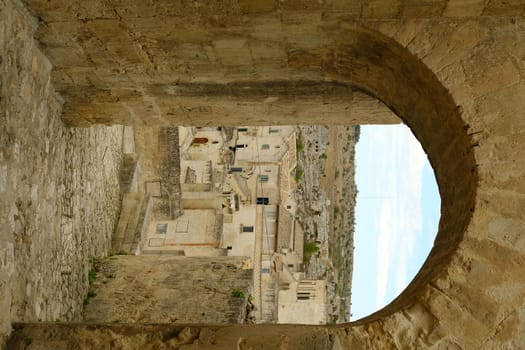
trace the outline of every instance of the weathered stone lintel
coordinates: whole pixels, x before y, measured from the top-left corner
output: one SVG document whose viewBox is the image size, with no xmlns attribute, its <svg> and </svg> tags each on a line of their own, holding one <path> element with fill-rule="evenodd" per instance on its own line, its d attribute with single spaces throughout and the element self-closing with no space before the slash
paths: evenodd
<svg viewBox="0 0 525 350">
<path fill-rule="evenodd" d="M 217 124 L 218 118 L 222 118 L 221 125 L 236 126 L 243 124 L 261 125 L 278 124 L 318 124 L 322 118 L 323 123 L 352 125 L 369 124 L 393 124 L 400 123 L 400 119 L 380 101 L 348 84 L 336 82 L 314 81 L 248 81 L 223 84 L 213 83 L 189 83 L 157 84 L 146 87 L 143 92 L 133 94 L 121 93 L 102 90 L 81 90 L 88 93 L 79 98 L 66 91 L 62 92 L 67 101 L 63 118 L 71 126 L 85 126 L 96 124 L 154 125 L 168 127 L 183 125 L 212 126 Z"/>
</svg>

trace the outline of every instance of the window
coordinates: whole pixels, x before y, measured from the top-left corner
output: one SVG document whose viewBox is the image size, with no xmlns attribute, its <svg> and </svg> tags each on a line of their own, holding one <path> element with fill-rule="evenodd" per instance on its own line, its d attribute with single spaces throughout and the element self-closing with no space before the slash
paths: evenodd
<svg viewBox="0 0 525 350">
<path fill-rule="evenodd" d="M 271 128 L 270 126 L 269 131 L 269 133 L 278 133 L 279 131 L 279 129 Z"/>
<path fill-rule="evenodd" d="M 269 180 L 269 176 L 265 174 L 261 174 L 263 175 L 259 175 L 259 182 L 262 183 L 267 183 Z"/>
<path fill-rule="evenodd" d="M 168 225 L 167 223 L 158 223 L 156 227 L 156 234 L 165 234 L 167 233 L 167 229 Z"/>
<path fill-rule="evenodd" d="M 268 144 L 262 144 L 261 148 L 262 150 L 266 150 L 270 149 L 270 145 Z"/>
<path fill-rule="evenodd" d="M 242 167 L 232 167 L 230 170 L 231 173 L 242 173 L 243 169 Z"/>
<path fill-rule="evenodd" d="M 238 130 L 237 128 L 238 132 L 247 132 L 248 130 L 248 128 L 238 128 Z"/>
<path fill-rule="evenodd" d="M 263 205 L 268 205 L 269 203 L 269 198 L 267 197 L 257 197 L 256 202 L 256 204 Z"/>
<path fill-rule="evenodd" d="M 242 230 L 243 233 L 250 232 L 254 232 L 254 227 L 252 226 L 241 226 Z"/>
<path fill-rule="evenodd" d="M 192 143 L 195 144 L 206 144 L 208 142 L 208 138 L 204 137 L 196 137 L 198 138 L 194 138 Z"/>
</svg>

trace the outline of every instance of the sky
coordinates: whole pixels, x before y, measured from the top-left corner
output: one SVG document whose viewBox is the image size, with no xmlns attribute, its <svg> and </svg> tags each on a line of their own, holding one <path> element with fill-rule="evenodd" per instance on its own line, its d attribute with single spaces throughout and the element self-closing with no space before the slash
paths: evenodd
<svg viewBox="0 0 525 350">
<path fill-rule="evenodd" d="M 356 320 L 371 314 L 385 306 L 398 296 L 409 283 L 421 267 L 429 253 L 436 235 L 440 213 L 440 198 L 433 171 L 426 155 L 417 140 L 405 125 L 362 125 L 360 139 L 356 146 L 356 182 L 358 190 L 356 209 L 356 224 L 354 238 L 354 265 L 353 270 L 351 320 Z"/>
</svg>

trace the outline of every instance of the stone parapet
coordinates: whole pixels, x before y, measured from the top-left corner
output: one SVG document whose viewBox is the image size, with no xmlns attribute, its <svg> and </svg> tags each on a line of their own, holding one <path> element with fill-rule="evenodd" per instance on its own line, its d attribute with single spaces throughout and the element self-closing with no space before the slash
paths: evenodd
<svg viewBox="0 0 525 350">
<path fill-rule="evenodd" d="M 244 258 L 219 256 L 211 257 L 183 257 L 169 255 L 115 256 L 103 260 L 97 263 L 97 276 L 92 286 L 94 297 L 89 299 L 84 312 L 84 320 L 91 322 L 136 322 L 153 323 L 157 322 L 174 323 L 243 323 L 246 315 L 246 304 L 252 288 L 252 269 L 242 269 Z"/>
<path fill-rule="evenodd" d="M 139 192 L 127 193 L 123 195 L 121 211 L 120 210 L 119 220 L 112 238 L 111 254 L 130 254 L 134 255 L 140 253 L 145 242 L 152 212 L 152 202 L 150 194 Z"/>
</svg>

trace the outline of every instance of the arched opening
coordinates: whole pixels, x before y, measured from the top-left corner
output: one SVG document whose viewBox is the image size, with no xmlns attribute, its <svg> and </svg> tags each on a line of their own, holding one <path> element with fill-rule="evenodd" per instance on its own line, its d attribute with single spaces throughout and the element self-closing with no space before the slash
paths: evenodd
<svg viewBox="0 0 525 350">
<path fill-rule="evenodd" d="M 342 236 L 346 229 L 352 229 L 352 218 L 346 211 L 353 211 L 352 203 L 353 171 L 354 165 L 345 161 L 353 154 L 357 132 L 356 126 L 316 126 L 302 126 L 299 131 L 290 126 L 266 126 L 207 128 L 181 128 L 180 150 L 183 216 L 172 220 L 157 219 L 157 224 L 167 228 L 160 233 L 153 224 L 146 240 L 144 254 L 179 254 L 188 257 L 222 255 L 230 257 L 248 257 L 246 264 L 262 281 L 258 291 L 239 286 L 235 287 L 237 299 L 245 295 L 259 311 L 252 322 L 267 322 L 320 324 L 349 322 L 352 305 L 362 304 L 362 300 L 350 295 L 350 283 L 344 279 L 352 274 L 348 257 L 353 249 L 351 240 Z M 308 302 L 317 307 L 323 304 L 316 299 L 320 294 L 316 281 L 322 281 L 320 289 L 327 289 L 327 308 L 333 307 L 325 319 L 315 318 Z M 217 153 L 201 152 L 187 141 L 204 136 L 220 140 Z M 390 162 L 408 168 L 415 167 L 416 173 L 422 169 L 421 159 L 427 155 L 420 149 L 406 160 L 403 155 Z M 436 228 L 427 242 L 426 251 L 420 251 L 420 259 L 406 278 L 407 283 L 420 268 L 432 245 Z M 313 273 L 309 271 L 311 262 L 326 261 L 333 260 L 335 268 Z M 412 136 L 400 153 L 410 154 L 418 141 Z M 392 215 L 401 220 L 414 217 L 416 213 L 395 211 Z M 304 248 L 297 248 L 298 231 L 309 238 Z M 90 306 L 91 321 L 98 320 L 102 312 Z M 272 304 L 276 299 L 281 303 L 277 312 L 272 313 Z M 263 237 L 256 256 L 256 237 Z M 300 187 L 305 196 L 297 195 L 293 187 Z M 315 286 L 315 294 L 306 288 L 307 283 Z M 396 297 L 406 285 L 396 287 Z M 366 293 L 375 294 L 374 288 L 370 285 Z M 401 236 L 412 232 L 397 232 L 392 236 Z M 330 195 L 316 196 L 321 189 Z M 215 236 L 210 234 L 216 228 L 221 231 Z M 309 272 L 298 278 L 293 273 Z M 391 253 L 395 255 L 404 253 L 400 250 Z M 340 237 L 327 234 L 329 230 Z M 316 218 L 310 222 L 308 216 Z M 308 309 L 307 318 L 303 313 Z M 255 261 L 261 261 L 257 267 Z"/>
<path fill-rule="evenodd" d="M 441 196 L 441 216 L 438 233 L 432 249 L 424 264 L 410 284 L 399 296 L 383 309 L 353 324 L 363 324 L 387 315 L 413 303 L 422 287 L 428 283 L 439 274 L 450 259 L 462 238 L 473 211 L 477 180 L 476 167 L 467 127 L 462 120 L 457 107 L 451 97 L 432 72 L 417 58 L 393 40 L 371 31 L 353 27 L 341 36 L 335 48 L 329 51 L 326 68 L 334 79 L 347 79 L 383 102 L 388 106 L 407 124 L 421 144 L 427 154 L 435 173 Z M 344 42 L 343 37 L 350 41 Z"/>
</svg>

